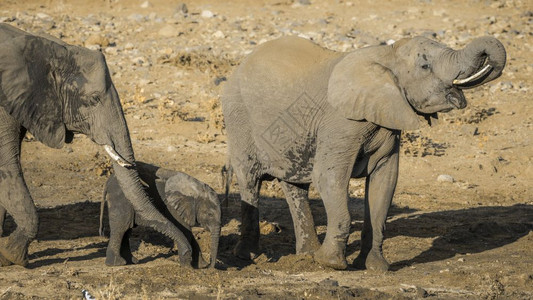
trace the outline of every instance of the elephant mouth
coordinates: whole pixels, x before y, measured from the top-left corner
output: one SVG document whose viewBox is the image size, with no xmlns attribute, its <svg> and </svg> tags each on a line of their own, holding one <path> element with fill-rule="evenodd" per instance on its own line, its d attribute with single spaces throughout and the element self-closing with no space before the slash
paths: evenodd
<svg viewBox="0 0 533 300">
<path fill-rule="evenodd" d="M 458 109 L 462 109 L 466 107 L 468 105 L 464 96 L 461 92 L 457 93 L 451 92 L 445 96 L 448 103 L 450 103 L 453 107 L 448 109 L 442 110 L 440 111 L 442 112 L 446 112 L 452 110 L 453 108 L 454 107 Z"/>
</svg>

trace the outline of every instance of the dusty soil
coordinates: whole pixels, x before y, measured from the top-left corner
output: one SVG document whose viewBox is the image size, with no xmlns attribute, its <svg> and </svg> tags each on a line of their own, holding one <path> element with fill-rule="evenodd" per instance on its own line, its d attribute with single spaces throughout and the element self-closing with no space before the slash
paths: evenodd
<svg viewBox="0 0 533 300">
<path fill-rule="evenodd" d="M 159 0 L 39 1 L 0 0 L 0 20 L 31 32 L 51 34 L 71 43 L 103 50 L 122 99 L 137 159 L 186 172 L 204 181 L 222 193 L 219 171 L 225 160 L 226 139 L 218 100 L 226 79 L 241 59 L 259 44 L 286 34 L 302 35 L 334 50 L 345 51 L 417 35 L 429 36 L 457 49 L 476 37 L 490 34 L 502 40 L 508 52 L 508 64 L 502 77 L 486 86 L 466 92 L 470 107 L 441 116 L 440 126 L 404 133 L 399 183 L 387 227 L 384 251 L 392 270 L 384 274 L 353 270 L 337 271 L 321 267 L 308 256 L 295 255 L 291 218 L 279 186 L 275 182 L 264 184 L 261 203 L 263 253 L 251 264 L 232 257 L 231 250 L 238 238 L 238 187 L 234 185 L 228 207 L 223 207 L 224 225 L 217 270 L 194 270 L 179 266 L 170 241 L 153 231 L 137 228 L 131 243 L 141 264 L 111 268 L 104 265 L 106 238 L 98 237 L 98 210 L 103 185 L 109 173 L 109 163 L 101 148 L 81 136 L 61 150 L 49 149 L 29 137 L 22 147 L 25 177 L 39 210 L 40 228 L 37 240 L 31 243 L 29 268 L 10 266 L 0 270 L 0 299 L 81 299 L 83 289 L 98 299 L 212 299 L 345 299 L 357 297 L 371 299 L 419 298 L 466 299 L 533 299 L 533 262 L 532 139 L 533 11 L 531 1 L 439 1 L 435 0 L 355 1 L 237 1 L 195 1 L 187 2 Z M 364 183 L 354 179 L 350 184 L 352 227 L 347 253 L 350 262 L 359 253 Z M 311 192 L 311 204 L 321 239 L 324 235 L 326 222 L 324 208 L 316 192 Z M 198 228 L 197 235 L 208 256 L 208 233 Z M 12 219 L 7 218 L 6 231 L 14 230 Z M 448 181 L 437 181 L 439 175 L 450 175 Z"/>
</svg>

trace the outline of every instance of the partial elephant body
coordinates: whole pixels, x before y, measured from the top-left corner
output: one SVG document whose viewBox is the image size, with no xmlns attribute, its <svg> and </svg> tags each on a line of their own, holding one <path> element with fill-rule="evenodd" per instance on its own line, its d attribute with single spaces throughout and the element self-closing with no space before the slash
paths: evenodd
<svg viewBox="0 0 533 300">
<path fill-rule="evenodd" d="M 505 50 L 497 40 L 484 38 L 473 42 L 466 48 L 485 52 L 468 56 L 425 38 L 402 40 L 391 46 L 368 47 L 349 53 L 340 53 L 324 49 L 307 40 L 293 37 L 285 37 L 261 45 L 242 62 L 228 82 L 222 98 L 222 105 L 228 137 L 229 161 L 236 175 L 240 189 L 242 217 L 241 238 L 234 253 L 244 259 L 257 254 L 259 237 L 257 204 L 261 181 L 273 178 L 280 180 L 290 208 L 296 235 L 296 252 L 314 252 L 315 260 L 332 267 L 342 269 L 347 267 L 344 251 L 349 231 L 350 219 L 347 207 L 349 178 L 366 177 L 365 216 L 361 252 L 355 263 L 358 267 L 384 270 L 389 267 L 381 252 L 385 219 L 394 193 L 397 179 L 400 130 L 417 129 L 425 119 L 431 124 L 440 112 L 463 107 L 467 104 L 461 89 L 481 84 L 499 76 L 505 64 Z M 307 193 L 310 182 L 315 185 L 324 202 L 328 219 L 327 233 L 322 245 L 318 242 L 307 199 Z M 464 65 L 474 65 L 484 70 L 472 75 L 477 69 L 468 68 Z"/>
<path fill-rule="evenodd" d="M 221 226 L 221 214 L 219 201 L 216 192 L 206 184 L 184 173 L 172 170 L 165 169 L 141 162 L 137 162 L 138 167 L 141 178 L 148 186 L 146 190 L 153 200 L 154 206 L 168 219 L 176 226 L 182 230 L 193 247 L 193 259 L 199 267 L 204 267 L 208 264 L 203 260 L 200 249 L 191 231 L 191 227 L 199 225 L 210 231 L 212 239 L 211 248 L 211 267 L 215 266 Z M 105 187 L 100 216 L 100 234 L 103 235 L 103 220 L 104 206 L 107 201 L 110 227 L 110 239 L 106 256 L 106 264 L 111 266 L 122 265 L 136 262 L 131 253 L 129 245 L 129 237 L 130 229 L 136 225 L 153 226 L 151 220 L 147 220 L 140 215 L 135 213 L 133 207 L 126 198 L 115 176 L 113 174 L 108 180 Z"/>
<path fill-rule="evenodd" d="M 106 150 L 113 160 L 113 165 L 118 181 L 125 191 L 126 196 L 138 214 L 149 220 L 155 229 L 178 241 L 181 262 L 186 264 L 191 262 L 191 248 L 182 232 L 174 226 L 155 209 L 141 184 L 135 165 L 135 160 L 128 129 L 118 94 L 111 79 L 104 56 L 101 52 L 67 44 L 53 37 L 33 35 L 17 29 L 7 24 L 0 24 L 0 141 L 0 206 L 12 216 L 17 226 L 16 230 L 9 236 L 0 238 L 0 266 L 12 264 L 27 265 L 27 246 L 36 236 L 38 224 L 35 206 L 25 183 L 20 165 L 20 149 L 22 140 L 27 130 L 38 140 L 50 147 L 59 148 L 71 141 L 75 133 L 83 133 Z"/>
</svg>

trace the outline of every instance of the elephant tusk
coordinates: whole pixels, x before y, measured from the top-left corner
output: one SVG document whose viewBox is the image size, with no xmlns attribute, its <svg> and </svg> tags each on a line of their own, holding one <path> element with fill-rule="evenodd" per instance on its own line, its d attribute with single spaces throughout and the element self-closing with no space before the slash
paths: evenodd
<svg viewBox="0 0 533 300">
<path fill-rule="evenodd" d="M 477 80 L 482 77 L 486 75 L 493 67 L 489 64 L 488 64 L 476 73 L 466 78 L 462 79 L 457 79 L 453 80 L 453 84 L 456 85 L 461 85 L 466 84 L 473 81 Z"/>
<path fill-rule="evenodd" d="M 104 145 L 104 148 L 111 158 L 119 164 L 120 166 L 125 167 L 132 167 L 133 165 L 134 164 L 130 163 L 120 156 L 114 149 L 114 148 L 108 145 Z"/>
</svg>

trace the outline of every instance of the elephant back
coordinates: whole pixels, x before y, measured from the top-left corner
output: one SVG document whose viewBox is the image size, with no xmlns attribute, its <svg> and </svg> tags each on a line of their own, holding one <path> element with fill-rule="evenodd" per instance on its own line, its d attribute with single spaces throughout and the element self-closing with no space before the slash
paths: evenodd
<svg viewBox="0 0 533 300">
<path fill-rule="evenodd" d="M 337 62 L 342 58 L 344 54 L 325 49 L 308 40 L 296 37 L 285 37 L 261 45 L 245 59 L 236 71 L 229 83 L 228 91 L 223 99 L 223 106 L 232 105 L 245 112 L 256 147 L 262 151 L 273 161 L 277 155 L 283 162 L 285 158 L 278 156 L 287 150 L 284 143 L 304 144 L 308 138 L 312 138 L 317 128 L 321 118 L 331 107 L 326 100 L 329 74 Z M 237 121 L 227 116 L 225 109 L 226 123 Z M 278 138 L 284 139 L 281 143 Z"/>
</svg>

